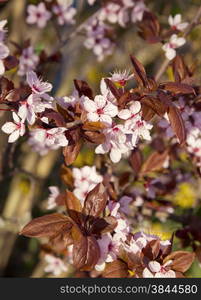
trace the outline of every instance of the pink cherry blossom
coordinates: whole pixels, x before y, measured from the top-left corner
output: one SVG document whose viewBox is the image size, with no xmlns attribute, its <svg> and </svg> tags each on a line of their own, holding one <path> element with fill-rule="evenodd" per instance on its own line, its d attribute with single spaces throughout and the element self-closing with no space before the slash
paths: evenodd
<svg viewBox="0 0 201 300">
<path fill-rule="evenodd" d="M 127 153 L 130 149 L 126 143 L 127 138 L 125 132 L 124 126 L 122 125 L 113 125 L 112 127 L 107 129 L 103 130 L 103 132 L 106 138 L 105 142 L 96 147 L 95 152 L 95 153 L 100 154 L 104 154 L 110 152 L 110 159 L 115 163 L 119 162 L 122 156 L 122 154 Z"/>
<path fill-rule="evenodd" d="M 85 201 L 86 196 L 98 183 L 102 182 L 103 179 L 101 175 L 100 176 L 96 170 L 95 166 L 91 167 L 87 166 L 85 166 L 81 168 L 73 168 L 72 173 L 73 173 L 74 183 L 75 188 L 73 192 L 74 192 L 75 196 L 80 200 L 82 205 L 84 204 L 84 199 Z"/>
<path fill-rule="evenodd" d="M 105 81 L 105 78 L 102 78 L 100 84 L 100 91 L 101 93 L 104 97 L 108 101 L 114 104 L 115 105 L 117 105 L 117 100 L 111 92 L 107 85 Z"/>
<path fill-rule="evenodd" d="M 27 82 L 31 88 L 32 89 L 32 93 L 40 95 L 42 97 L 50 98 L 49 97 L 47 94 L 48 91 L 49 93 L 52 89 L 52 84 L 48 83 L 49 82 L 44 82 L 39 78 L 37 76 L 35 72 L 33 71 L 31 71 L 27 73 Z"/>
<path fill-rule="evenodd" d="M 44 270 L 44 271 L 49 273 L 49 272 L 53 274 L 54 276 L 58 276 L 62 273 L 67 271 L 67 267 L 61 259 L 49 254 L 46 254 L 44 258 L 47 263 L 47 265 Z"/>
<path fill-rule="evenodd" d="M 181 14 L 176 14 L 174 17 L 170 15 L 168 19 L 168 21 L 169 25 L 173 28 L 171 29 L 182 31 L 184 31 L 187 27 L 189 23 L 187 22 L 182 23 L 181 20 Z"/>
<path fill-rule="evenodd" d="M 34 5 L 30 4 L 27 9 L 28 15 L 27 19 L 26 19 L 28 24 L 38 24 L 36 25 L 40 28 L 44 28 L 46 26 L 47 22 L 51 17 L 51 13 L 47 10 L 45 4 L 42 2 L 37 5 Z"/>
<path fill-rule="evenodd" d="M 109 3 L 104 7 L 102 8 L 100 13 L 99 15 L 99 19 L 102 21 L 106 21 L 106 20 L 110 22 L 111 23 L 117 23 L 118 21 L 118 13 L 121 8 L 121 6 L 117 4 L 113 3 Z"/>
<path fill-rule="evenodd" d="M 76 13 L 76 10 L 73 6 L 72 8 L 73 1 L 69 0 L 65 1 L 59 1 L 61 2 L 57 5 L 54 5 L 53 7 L 53 11 L 56 16 L 57 14 L 58 23 L 59 25 L 70 24 L 74 24 L 75 22 L 74 17 Z"/>
<path fill-rule="evenodd" d="M 133 74 L 131 74 L 130 76 L 129 71 L 125 70 L 124 71 L 120 72 L 122 71 L 116 71 L 111 74 L 112 76 L 111 75 L 110 80 L 114 81 L 112 82 L 117 82 L 121 87 L 122 85 L 122 87 L 126 85 L 127 81 L 128 81 L 133 78 Z"/>
<path fill-rule="evenodd" d="M 24 101 L 19 103 L 21 104 L 18 111 L 18 115 L 24 120 L 28 120 L 26 121 L 31 125 L 33 125 L 35 122 L 36 118 L 36 114 L 39 113 L 43 112 L 46 108 L 52 108 L 52 104 L 41 100 L 40 96 L 37 94 L 32 94 Z"/>
<path fill-rule="evenodd" d="M 87 97 L 86 96 L 83 102 L 83 106 L 87 113 L 87 116 L 88 120 L 93 122 L 100 121 L 108 125 L 111 125 L 112 123 L 112 117 L 115 117 L 118 113 L 118 107 L 113 104 L 105 99 L 105 97 L 101 95 L 97 95 L 96 97 L 95 95 L 94 101 L 91 100 Z"/>
<path fill-rule="evenodd" d="M 31 145 L 35 151 L 40 153 L 40 155 L 44 155 L 48 153 L 48 151 L 53 150 L 55 150 L 61 147 L 64 147 L 68 145 L 68 141 L 66 138 L 65 134 L 66 128 L 60 127 L 56 127 L 58 128 L 47 129 L 49 130 L 44 129 L 36 128 L 38 129 L 33 129 L 30 133 L 30 137 L 28 141 L 29 145 Z"/>
<path fill-rule="evenodd" d="M 86 38 L 84 42 L 84 46 L 88 49 L 92 49 L 94 54 L 97 56 L 98 61 L 103 61 L 104 57 L 111 54 L 113 50 L 114 46 L 114 44 L 110 39 L 107 34 L 107 32 L 111 29 L 108 26 L 96 18 L 91 18 L 93 19 L 89 21 L 85 27 L 86 33 Z"/>
<path fill-rule="evenodd" d="M 118 236 L 116 233 L 112 238 L 112 235 L 108 233 L 108 234 L 103 235 L 100 239 L 97 240 L 98 243 L 100 248 L 100 257 L 98 262 L 95 267 L 96 270 L 99 271 L 103 271 L 105 267 L 106 264 L 104 263 L 114 261 L 117 257 L 121 243 L 118 238 Z"/>
<path fill-rule="evenodd" d="M 142 21 L 144 12 L 146 9 L 146 7 L 143 1 L 138 1 L 134 6 L 133 10 L 132 8 L 131 19 L 133 23 L 135 23 L 139 21 Z"/>
<path fill-rule="evenodd" d="M 76 107 L 74 106 L 78 103 L 82 103 L 83 101 L 83 96 L 81 97 L 79 97 L 78 90 L 77 92 L 76 88 L 70 96 L 56 97 L 56 99 L 55 99 L 59 105 L 63 107 L 64 108 Z M 70 111 L 69 112 L 70 114 Z"/>
<path fill-rule="evenodd" d="M 15 142 L 19 137 L 24 135 L 25 133 L 25 128 L 24 121 L 20 119 L 16 113 L 14 111 L 12 114 L 14 122 L 7 122 L 1 127 L 2 131 L 9 135 L 9 137 L 8 142 L 11 143 Z"/>
<path fill-rule="evenodd" d="M 19 67 L 18 74 L 21 76 L 26 75 L 27 72 L 34 71 L 37 65 L 38 65 L 39 59 L 38 55 L 35 54 L 32 46 L 26 47 L 28 48 L 23 49 L 21 56 L 19 58 Z"/>
<path fill-rule="evenodd" d="M 139 137 L 149 141 L 151 140 L 150 130 L 152 129 L 153 125 L 152 125 L 147 122 L 143 120 L 139 114 L 135 115 L 132 115 L 125 123 L 125 130 L 132 135 L 131 142 L 131 143 L 134 148 L 136 144 Z"/>
<path fill-rule="evenodd" d="M 185 38 L 181 37 L 179 37 L 175 34 L 173 34 L 170 38 L 169 42 L 165 43 L 162 47 L 162 48 L 165 52 L 166 57 L 170 60 L 172 60 L 176 55 L 176 50 L 174 50 L 184 45 L 186 42 Z"/>
<path fill-rule="evenodd" d="M 48 198 L 47 209 L 54 209 L 57 205 L 56 200 L 60 193 L 58 187 L 56 186 L 50 186 L 49 188 L 50 194 Z"/>
<path fill-rule="evenodd" d="M 172 263 L 171 259 L 164 264 L 162 266 L 159 262 L 155 261 L 150 261 L 148 264 L 148 268 L 145 268 L 143 271 L 143 278 L 174 278 L 176 277 L 176 273 L 172 270 L 170 269 L 169 265 L 173 264 Z"/>
<path fill-rule="evenodd" d="M 118 117 L 124 120 L 127 120 L 131 118 L 135 118 L 138 113 L 139 113 L 141 109 L 141 105 L 139 101 L 135 101 L 128 109 L 124 109 L 122 110 L 118 113 Z"/>
</svg>

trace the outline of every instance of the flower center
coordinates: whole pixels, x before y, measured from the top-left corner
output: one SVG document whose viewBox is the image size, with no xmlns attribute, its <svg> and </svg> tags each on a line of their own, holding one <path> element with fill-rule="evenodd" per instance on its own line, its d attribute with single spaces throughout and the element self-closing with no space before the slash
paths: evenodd
<svg viewBox="0 0 201 300">
<path fill-rule="evenodd" d="M 126 82 L 126 80 L 124 79 L 120 80 L 118 82 L 119 85 L 124 86 L 125 86 Z"/>
<path fill-rule="evenodd" d="M 37 18 L 41 18 L 42 16 L 40 12 L 37 12 L 36 14 Z"/>
<path fill-rule="evenodd" d="M 177 48 L 177 45 L 173 43 L 171 43 L 169 44 L 170 48 L 174 49 Z"/>
<path fill-rule="evenodd" d="M 97 114 L 102 115 L 100 114 L 104 114 L 104 112 L 103 108 L 99 108 L 98 110 L 97 108 Z"/>
<path fill-rule="evenodd" d="M 138 128 L 142 127 L 143 126 L 143 122 L 141 121 L 137 121 L 136 124 Z"/>
</svg>

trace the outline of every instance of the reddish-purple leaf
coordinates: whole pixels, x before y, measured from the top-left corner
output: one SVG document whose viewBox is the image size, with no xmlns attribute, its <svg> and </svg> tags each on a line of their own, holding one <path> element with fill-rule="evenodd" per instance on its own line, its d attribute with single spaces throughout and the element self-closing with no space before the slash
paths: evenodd
<svg viewBox="0 0 201 300">
<path fill-rule="evenodd" d="M 183 119 L 182 118 L 181 114 L 179 110 L 176 106 L 170 106 L 168 110 L 168 117 L 172 128 L 179 141 L 180 144 L 184 144 L 186 140 L 186 131 Z"/>
<path fill-rule="evenodd" d="M 67 190 L 66 193 L 66 198 L 65 203 L 66 201 L 66 206 L 67 210 L 73 210 L 79 212 L 83 211 L 82 210 L 82 207 L 80 201 L 72 192 Z"/>
<path fill-rule="evenodd" d="M 122 94 L 120 91 L 110 79 L 106 78 L 104 79 L 107 86 L 113 95 L 117 100 L 121 98 Z"/>
<path fill-rule="evenodd" d="M 189 85 L 184 83 L 174 82 L 166 82 L 168 83 L 164 83 L 160 85 L 160 89 L 161 88 L 165 90 L 169 91 L 175 94 L 195 94 L 195 90 Z"/>
<path fill-rule="evenodd" d="M 89 216 L 97 217 L 102 213 L 106 206 L 107 200 L 107 193 L 106 193 L 104 185 L 101 183 L 99 183 L 93 190 L 89 192 L 85 200 L 84 204 L 83 211 L 82 211 L 84 215 Z"/>
<path fill-rule="evenodd" d="M 150 241 L 142 251 L 145 257 L 150 258 L 148 259 L 152 260 L 156 259 L 159 253 L 160 249 L 160 241 L 161 240 L 158 239 Z"/>
<path fill-rule="evenodd" d="M 66 216 L 62 214 L 58 213 L 53 213 L 55 214 L 51 214 L 40 217 L 34 219 L 30 222 L 21 230 L 20 234 L 29 237 L 52 237 L 56 235 L 61 231 L 63 231 L 64 227 L 67 229 L 67 228 L 71 228 L 72 223 L 71 225 L 70 219 Z"/>
<path fill-rule="evenodd" d="M 176 271 L 184 273 L 185 272 L 189 269 L 195 258 L 195 255 L 196 254 L 185 251 L 177 251 L 173 252 L 164 259 L 164 263 L 170 260 L 172 260 L 171 268 Z"/>
<path fill-rule="evenodd" d="M 73 252 L 73 263 L 76 268 L 83 271 L 89 271 L 93 270 L 99 259 L 100 255 L 100 250 L 98 244 L 96 240 L 93 236 L 83 236 L 79 239 L 74 241 Z"/>
<path fill-rule="evenodd" d="M 143 66 L 135 57 L 131 55 L 130 57 L 134 68 L 134 75 L 136 80 L 140 86 L 145 87 L 147 86 L 147 77 L 146 72 Z"/>
<path fill-rule="evenodd" d="M 81 80 L 76 80 L 75 78 L 74 83 L 75 87 L 78 92 L 80 97 L 82 96 L 86 96 L 91 99 L 93 99 L 93 92 L 92 90 L 86 82 Z"/>
<path fill-rule="evenodd" d="M 140 171 L 140 175 L 145 175 L 150 172 L 154 172 L 159 170 L 164 167 L 163 166 L 168 156 L 168 150 L 167 150 L 162 153 L 160 153 L 156 151 L 152 153 L 144 163 Z"/>
<path fill-rule="evenodd" d="M 102 275 L 102 277 L 107 278 L 127 278 L 128 274 L 128 268 L 126 263 L 119 259 L 107 264 L 104 271 Z"/>
<path fill-rule="evenodd" d="M 90 229 L 90 232 L 93 234 L 104 234 L 110 232 L 112 232 L 115 228 L 117 225 L 117 221 L 115 217 L 109 216 L 110 217 L 100 218 L 96 218 L 93 223 Z"/>
<path fill-rule="evenodd" d="M 143 107 L 145 105 L 151 109 L 157 114 L 162 117 L 166 112 L 167 110 L 167 106 L 157 98 L 152 96 L 147 96 L 149 97 L 143 97 L 140 101 Z"/>
<path fill-rule="evenodd" d="M 132 152 L 129 160 L 133 170 L 134 170 L 135 174 L 139 174 L 138 173 L 140 170 L 142 165 L 143 159 L 141 151 L 137 148 L 135 148 Z"/>
<path fill-rule="evenodd" d="M 64 159 L 65 157 L 65 162 L 67 166 L 72 164 L 76 159 L 80 151 L 82 144 L 82 142 L 80 132 L 80 128 L 77 128 L 70 131 L 69 129 L 68 134 L 69 134 L 68 138 L 70 141 L 69 145 L 64 148 L 63 151 Z"/>
<path fill-rule="evenodd" d="M 100 132 L 90 131 L 85 131 L 83 134 L 84 138 L 89 142 L 95 144 L 103 144 L 105 141 L 105 136 L 104 134 Z"/>
</svg>

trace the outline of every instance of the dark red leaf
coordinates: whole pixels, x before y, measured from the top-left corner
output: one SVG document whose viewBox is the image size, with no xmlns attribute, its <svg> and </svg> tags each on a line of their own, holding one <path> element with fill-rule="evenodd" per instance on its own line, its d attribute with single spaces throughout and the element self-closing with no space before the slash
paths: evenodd
<svg viewBox="0 0 201 300">
<path fill-rule="evenodd" d="M 143 66 L 135 57 L 131 55 L 130 57 L 134 68 L 134 75 L 136 80 L 140 86 L 145 87 L 147 86 L 147 77 L 146 72 Z"/>
<path fill-rule="evenodd" d="M 104 143 L 105 141 L 105 136 L 104 134 L 100 132 L 90 131 L 85 131 L 83 135 L 85 139 L 91 143 L 95 144 L 99 144 L 97 145 Z"/>
<path fill-rule="evenodd" d="M 86 96 L 91 99 L 95 98 L 93 96 L 93 92 L 92 90 L 86 82 L 81 80 L 76 80 L 75 78 L 74 83 L 75 87 L 78 92 L 80 97 L 82 96 Z"/>
<path fill-rule="evenodd" d="M 80 134 L 80 128 L 75 129 L 70 131 L 69 129 L 68 134 L 69 134 L 68 138 L 70 141 L 69 145 L 67 146 L 63 149 L 63 153 L 65 160 L 65 162 L 67 166 L 72 164 L 76 159 L 80 151 L 82 144 L 82 142 Z"/>
<path fill-rule="evenodd" d="M 82 211 L 84 215 L 89 216 L 97 217 L 102 213 L 106 206 L 107 200 L 107 193 L 106 193 L 104 185 L 101 183 L 100 183 L 91 191 L 88 194 L 85 200 L 84 204 L 83 211 Z"/>
<path fill-rule="evenodd" d="M 184 122 L 182 118 L 181 114 L 179 110 L 176 106 L 170 106 L 168 110 L 168 117 L 172 128 L 179 141 L 180 144 L 184 144 L 186 140 L 186 130 L 184 124 Z"/>
<path fill-rule="evenodd" d="M 71 228 L 72 224 L 67 216 L 64 215 L 59 213 L 53 213 L 55 214 L 51 214 L 40 217 L 34 219 L 30 222 L 21 230 L 20 234 L 29 237 L 52 237 L 56 235 L 61 231 L 63 231 L 64 227 L 67 229 L 67 228 Z"/>
<path fill-rule="evenodd" d="M 93 270 L 99 259 L 100 255 L 100 250 L 97 242 L 95 238 L 91 236 L 82 236 L 82 238 L 76 241 L 74 241 L 73 252 L 73 263 L 76 268 L 82 271 L 89 271 Z"/>
<path fill-rule="evenodd" d="M 107 86 L 110 90 L 113 95 L 117 100 L 121 98 L 122 94 L 120 91 L 110 79 L 106 78 L 104 79 Z"/>
<path fill-rule="evenodd" d="M 195 90 L 189 85 L 184 83 L 174 82 L 166 82 L 168 83 L 164 83 L 159 86 L 161 88 L 167 91 L 169 91 L 175 94 L 195 94 Z"/>
<path fill-rule="evenodd" d="M 134 170 L 135 174 L 139 174 L 138 173 L 140 170 L 142 165 L 143 159 L 141 151 L 137 148 L 135 148 L 132 152 L 129 160 L 133 170 Z"/>
<path fill-rule="evenodd" d="M 67 190 L 66 193 L 66 204 L 67 210 L 74 210 L 78 212 L 81 212 L 82 211 L 82 207 L 80 201 L 72 192 Z"/>
<path fill-rule="evenodd" d="M 160 241 L 161 240 L 158 239 L 150 241 L 142 251 L 145 257 L 149 258 L 151 260 L 155 260 L 157 257 L 159 253 L 160 249 Z"/>
<path fill-rule="evenodd" d="M 124 261 L 118 259 L 118 260 L 112 262 L 107 264 L 104 271 L 102 275 L 102 277 L 107 278 L 127 278 L 128 274 L 128 269 L 127 264 L 123 262 Z"/>
<path fill-rule="evenodd" d="M 112 232 L 115 228 L 117 225 L 117 221 L 115 217 L 109 216 L 110 217 L 100 218 L 96 218 L 91 227 L 90 232 L 93 234 L 104 234 L 110 232 Z"/>
<path fill-rule="evenodd" d="M 160 153 L 156 151 L 152 153 L 144 163 L 140 171 L 140 175 L 145 175 L 150 172 L 154 172 L 160 170 L 162 167 L 163 169 L 163 164 L 164 164 L 168 156 L 168 150 L 167 150 L 162 153 Z"/>
<path fill-rule="evenodd" d="M 172 260 L 171 268 L 176 271 L 184 273 L 185 272 L 189 269 L 195 258 L 195 255 L 196 254 L 185 251 L 177 251 L 173 252 L 164 259 L 164 263 L 170 260 Z"/>
</svg>

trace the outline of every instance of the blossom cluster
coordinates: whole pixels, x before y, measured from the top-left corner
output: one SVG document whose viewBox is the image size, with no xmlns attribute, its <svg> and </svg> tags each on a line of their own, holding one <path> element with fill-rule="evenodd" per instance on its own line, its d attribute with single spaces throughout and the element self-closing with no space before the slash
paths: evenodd
<svg viewBox="0 0 201 300">
<path fill-rule="evenodd" d="M 4 74 L 5 71 L 4 60 L 7 56 L 8 58 L 9 52 L 10 52 L 8 48 L 5 44 L 6 31 L 5 27 L 7 23 L 7 20 L 4 20 L 0 21 L 0 76 Z"/>
<path fill-rule="evenodd" d="M 176 33 L 172 34 L 168 42 L 163 45 L 162 48 L 165 52 L 167 59 L 172 60 L 176 55 L 176 49 L 182 46 L 186 43 L 186 41 L 184 37 L 179 37 Z M 174 17 L 170 15 L 168 19 L 169 24 L 171 28 L 173 31 L 182 32 L 187 28 L 189 24 L 188 22 L 183 22 L 182 24 L 181 16 L 180 14 L 176 14 Z"/>
<path fill-rule="evenodd" d="M 102 21 L 108 21 L 108 22 L 113 24 L 118 23 L 120 26 L 125 27 L 129 21 L 135 23 L 139 21 L 142 21 L 144 11 L 146 10 L 146 7 L 143 1 L 124 0 L 116 3 L 111 1 L 112 2 L 107 3 L 101 10 L 98 16 L 98 18 Z"/>
<path fill-rule="evenodd" d="M 84 42 L 84 46 L 88 49 L 92 49 L 93 53 L 97 56 L 98 61 L 102 61 L 105 57 L 106 56 L 112 54 L 114 46 L 114 44 L 111 38 L 110 37 L 110 27 L 103 22 L 99 20 L 95 17 L 86 24 L 85 29 L 86 38 Z"/>
<path fill-rule="evenodd" d="M 101 94 L 95 96 L 94 101 L 85 96 L 80 98 L 75 92 L 72 96 L 65 98 L 60 98 L 55 100 L 59 104 L 68 106 L 77 103 L 83 108 L 86 115 L 87 120 L 91 122 L 101 122 L 104 127 L 102 131 L 105 137 L 105 142 L 96 147 L 95 153 L 99 154 L 104 154 L 109 152 L 111 160 L 116 163 L 121 159 L 122 155 L 128 154 L 131 150 L 135 148 L 140 138 L 149 141 L 151 140 L 150 132 L 152 125 L 143 120 L 141 116 L 141 105 L 139 101 L 136 101 L 125 109 L 119 111 L 115 98 L 107 87 L 103 79 L 101 82 Z M 41 114 L 50 109 L 52 112 L 56 111 L 54 107 L 54 99 L 48 95 L 52 88 L 52 84 L 43 81 L 37 77 L 35 72 L 31 71 L 27 73 L 27 83 L 31 90 L 30 94 L 26 100 L 20 102 L 18 111 L 13 113 L 14 122 L 8 122 L 1 128 L 5 133 L 10 134 L 9 142 L 15 142 L 19 136 L 24 135 L 25 131 L 24 123 L 26 120 L 29 125 L 34 125 L 39 115 L 44 125 L 49 125 L 49 119 Z M 65 125 L 54 128 L 35 128 L 30 130 L 30 137 L 28 143 L 32 146 L 34 150 L 38 152 L 42 155 L 46 154 L 50 150 L 55 150 L 60 147 L 64 147 L 68 145 L 68 140 L 65 134 L 68 131 Z M 124 86 L 129 79 L 133 78 L 126 72 L 112 74 L 111 80 Z"/>
<path fill-rule="evenodd" d="M 39 62 L 39 56 L 35 53 L 34 49 L 30 44 L 29 46 L 24 48 L 19 58 L 19 67 L 18 74 L 19 76 L 23 76 L 27 74 L 27 73 L 31 71 L 35 71 L 37 66 Z"/>
<path fill-rule="evenodd" d="M 57 21 L 59 25 L 70 24 L 74 24 L 75 22 L 74 17 L 76 13 L 76 9 L 72 6 L 73 4 L 73 0 L 72 1 L 66 0 L 57 0 L 56 4 L 52 6 L 52 11 L 49 10 L 43 2 L 41 2 L 37 5 L 30 4 L 27 8 L 28 15 L 27 18 L 27 23 L 30 24 L 35 24 L 40 28 L 44 28 L 49 20 L 51 19 L 52 15 L 56 15 Z"/>
<path fill-rule="evenodd" d="M 115 44 L 113 40 L 111 39 L 113 28 L 108 25 L 108 23 L 111 25 L 117 24 L 122 27 L 126 27 L 129 22 L 130 21 L 134 23 L 142 21 L 144 12 L 147 9 L 143 1 L 127 0 L 123 0 L 118 3 L 111 1 L 104 5 L 103 6 L 95 17 L 90 20 L 85 27 L 86 40 L 84 42 L 84 46 L 88 49 L 92 49 L 94 54 L 97 56 L 98 61 L 102 61 L 105 57 L 112 54 Z"/>
</svg>

